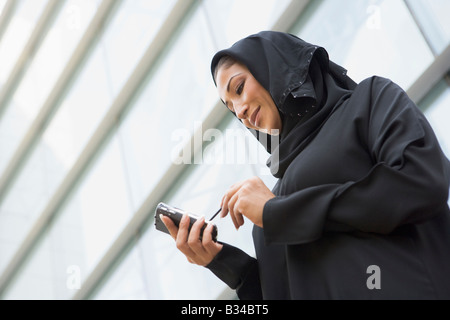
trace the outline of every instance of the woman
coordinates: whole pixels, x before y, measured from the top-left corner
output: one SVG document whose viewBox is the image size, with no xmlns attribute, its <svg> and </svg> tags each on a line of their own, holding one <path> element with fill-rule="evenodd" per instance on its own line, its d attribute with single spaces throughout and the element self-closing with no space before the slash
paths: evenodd
<svg viewBox="0 0 450 320">
<path fill-rule="evenodd" d="M 233 185 L 222 199 L 222 218 L 229 214 L 237 229 L 244 223 L 243 215 L 254 223 L 253 238 L 257 258 L 252 258 L 238 248 L 211 240 L 211 226 L 207 228 L 201 242 L 198 237 L 205 220 L 199 220 L 188 233 L 186 216 L 178 230 L 169 219 L 163 220 L 179 248 L 192 263 L 205 266 L 236 291 L 240 299 L 450 299 L 450 215 L 447 202 L 450 176 L 450 167 L 427 120 L 401 88 L 385 78 L 373 77 L 356 84 L 346 74 L 344 69 L 330 61 L 325 50 L 307 43 L 292 35 L 275 32 L 262 32 L 239 41 L 230 48 L 219 52 L 213 57 L 211 69 L 220 96 L 225 104 L 247 128 L 256 130 L 259 141 L 272 141 L 263 135 L 279 136 L 279 145 L 264 145 L 272 155 L 268 163 L 272 173 L 279 180 L 271 192 L 258 177 Z"/>
</svg>

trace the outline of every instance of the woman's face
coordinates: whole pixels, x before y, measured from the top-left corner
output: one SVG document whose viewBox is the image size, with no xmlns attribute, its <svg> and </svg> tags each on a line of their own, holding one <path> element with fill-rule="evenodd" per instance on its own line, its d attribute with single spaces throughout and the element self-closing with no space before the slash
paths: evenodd
<svg viewBox="0 0 450 320">
<path fill-rule="evenodd" d="M 255 79 L 246 66 L 236 63 L 229 67 L 221 67 L 218 71 L 216 80 L 219 96 L 228 108 L 243 122 L 246 127 L 274 135 L 281 133 L 282 123 L 281 118 L 278 110 L 269 92 Z"/>
</svg>

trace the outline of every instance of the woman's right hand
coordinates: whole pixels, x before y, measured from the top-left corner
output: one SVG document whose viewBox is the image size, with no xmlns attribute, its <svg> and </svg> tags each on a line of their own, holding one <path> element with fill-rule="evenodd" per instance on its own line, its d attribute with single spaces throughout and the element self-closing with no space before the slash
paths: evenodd
<svg viewBox="0 0 450 320">
<path fill-rule="evenodd" d="M 203 217 L 197 220 L 193 225 L 190 231 L 188 230 L 190 219 L 186 213 L 181 220 L 178 229 L 171 219 L 161 215 L 161 219 L 169 231 L 171 236 L 176 242 L 177 247 L 187 258 L 190 263 L 196 264 L 202 266 L 207 266 L 222 249 L 223 245 L 212 240 L 212 235 L 213 225 L 209 224 L 205 229 L 203 235 L 202 240 L 200 240 L 200 232 L 205 222 L 205 218 Z"/>
</svg>

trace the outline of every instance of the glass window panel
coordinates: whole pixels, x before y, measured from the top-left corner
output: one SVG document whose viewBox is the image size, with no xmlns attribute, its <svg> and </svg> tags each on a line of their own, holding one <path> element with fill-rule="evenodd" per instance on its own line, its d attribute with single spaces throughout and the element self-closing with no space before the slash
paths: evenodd
<svg viewBox="0 0 450 320">
<path fill-rule="evenodd" d="M 430 122 L 442 148 L 448 159 L 450 159 L 450 129 L 447 121 L 450 119 L 450 86 L 446 80 L 442 80 L 428 96 L 422 101 L 421 106 L 425 110 L 425 114 Z M 450 206 L 450 197 L 448 202 Z"/>
<path fill-rule="evenodd" d="M 290 0 L 247 0 L 243 1 L 239 0 L 210 0 L 202 2 L 206 11 L 210 28 L 214 35 L 216 45 L 218 45 L 219 49 L 227 47 L 239 40 L 249 35 L 265 30 L 271 29 L 279 17 L 290 3 Z"/>
<path fill-rule="evenodd" d="M 174 0 L 168 1 L 155 1 L 150 6 L 146 0 L 138 1 L 125 1 L 118 11 L 83 70 L 74 86 L 64 100 L 61 107 L 52 123 L 46 131 L 43 137 L 43 142 L 52 146 L 52 149 L 58 152 L 66 168 L 70 168 L 78 155 L 92 134 L 135 67 L 145 50 L 152 40 L 174 3 Z M 71 145 L 69 153 L 67 144 Z"/>
<path fill-rule="evenodd" d="M 174 133 L 178 130 L 185 133 L 185 137 L 189 138 L 214 105 L 218 101 L 217 92 L 212 81 L 209 67 L 211 58 L 214 52 L 213 46 L 202 10 L 196 11 L 170 49 L 163 54 L 163 59 L 152 73 L 149 81 L 119 129 L 119 134 L 123 142 L 127 171 L 130 177 L 134 206 L 136 210 L 148 194 L 171 164 L 171 153 L 179 142 L 175 141 Z"/>
<path fill-rule="evenodd" d="M 327 49 L 332 60 L 348 69 L 349 76 L 358 82 L 373 75 L 377 75 L 390 78 L 406 90 L 411 85 L 433 61 L 433 55 L 431 51 L 402 0 L 365 0 L 357 1 L 349 0 L 335 1 L 331 0 L 323 1 L 313 1 L 294 32 L 307 41 L 322 46 Z"/>
<path fill-rule="evenodd" d="M 96 9 L 95 1 L 87 0 L 71 0 L 66 2 L 55 22 L 51 27 L 39 50 L 28 68 L 24 77 L 12 98 L 6 112 L 0 121 L 0 148 L 2 155 L 0 159 L 0 171 L 6 166 L 15 149 L 25 134 L 27 129 L 42 106 L 81 37 L 94 14 Z"/>
<path fill-rule="evenodd" d="M 152 283 L 151 289 L 148 286 L 149 281 L 145 278 L 148 272 L 159 272 L 154 268 L 152 263 L 148 264 L 144 264 L 142 257 L 142 253 L 144 249 L 139 243 L 133 247 L 124 260 L 120 262 L 120 264 L 108 280 L 98 292 L 94 294 L 94 299 L 107 300 L 148 300 L 151 295 L 151 292 L 158 291 Z"/>
<path fill-rule="evenodd" d="M 17 232 L 11 232 L 12 238 L 5 236 L 1 238 L 0 245 L 6 247 L 4 251 L 0 251 L 0 270 L 4 268 L 11 257 L 11 253 L 16 249 L 61 182 L 72 166 L 104 115 L 119 90 L 119 83 L 126 80 L 146 48 L 153 38 L 157 30 L 151 29 L 161 25 L 175 1 L 152 2 L 156 7 L 149 6 L 146 0 L 141 1 L 125 1 L 111 22 L 110 26 L 87 62 L 74 85 L 63 99 L 61 106 L 18 177 L 0 206 L 0 225 L 4 220 L 16 222 L 8 227 Z M 107 49 L 116 46 L 115 41 L 120 41 L 124 47 L 119 52 L 112 55 L 106 54 Z M 123 34 L 117 38 L 113 36 L 118 30 L 127 31 L 128 37 Z M 112 74 L 115 74 L 116 87 L 113 83 Z M 145 14 L 154 19 L 144 19 Z M 136 35 L 137 29 L 142 30 Z M 109 184 L 105 179 L 106 188 Z M 124 27 L 130 23 L 131 27 Z"/>
<path fill-rule="evenodd" d="M 128 298 L 123 295 L 124 290 L 130 292 L 129 297 L 133 297 L 136 292 L 141 293 L 147 299 L 215 299 L 226 289 L 226 285 L 207 269 L 189 264 L 184 256 L 177 250 L 171 237 L 154 229 L 152 224 L 126 258 L 122 264 L 96 295 L 95 299 L 107 299 Z M 268 154 L 242 124 L 232 117 L 228 117 L 228 124 L 224 130 L 214 130 L 210 132 L 214 142 L 206 147 L 201 156 L 202 164 L 190 166 L 181 179 L 176 190 L 163 199 L 166 203 L 209 218 L 217 210 L 224 192 L 233 184 L 256 175 L 260 176 L 269 188 L 274 187 L 275 181 L 265 164 Z M 219 240 L 238 247 L 250 254 L 254 255 L 253 243 L 251 237 L 252 224 L 247 220 L 243 227 L 236 231 L 229 217 L 222 219 L 216 218 L 215 222 L 219 229 Z M 143 268 L 130 268 L 132 264 L 146 266 Z"/>
<path fill-rule="evenodd" d="M 33 118 L 34 114 L 38 111 L 67 61 L 90 20 L 95 12 L 95 2 L 88 0 L 70 0 L 63 7 L 43 42 L 10 105 L 0 123 L 0 168 L 3 169 L 7 164 Z M 54 190 L 48 186 L 55 185 L 57 174 L 63 171 L 63 155 L 67 155 L 70 144 L 66 142 L 61 144 L 62 148 L 55 150 L 50 144 L 42 143 L 38 145 L 28 164 L 19 176 L 10 193 L 4 200 L 0 206 L 0 224 L 8 226 L 9 232 L 0 234 L 0 271 L 9 260 L 15 248 L 19 245 L 34 221 L 35 216 L 42 210 L 46 200 L 50 197 Z M 64 134 L 58 134 L 52 139 L 64 139 Z M 61 131 L 70 127 L 65 121 L 62 125 Z"/>
<path fill-rule="evenodd" d="M 3 12 L 3 10 L 5 5 L 7 1 L 8 0 L 0 0 L 0 16 Z"/>
<path fill-rule="evenodd" d="M 197 23 L 190 23 L 181 37 L 176 41 L 175 46 L 169 53 L 153 76 L 151 80 L 119 131 L 124 141 L 125 154 L 128 171 L 131 177 L 131 187 L 133 191 L 133 202 L 137 208 L 150 191 L 156 182 L 171 162 L 170 156 L 175 145 L 169 142 L 174 139 L 174 130 L 179 129 L 192 134 L 195 128 L 211 109 L 218 100 L 217 92 L 212 81 L 210 71 L 210 61 L 216 49 L 213 44 L 218 42 L 221 36 L 219 33 L 213 33 L 214 41 L 208 41 L 210 34 L 208 30 L 219 24 L 224 30 L 233 29 L 229 36 L 239 37 L 268 28 L 273 24 L 277 17 L 290 1 L 214 1 L 203 2 L 202 6 L 193 19 Z M 249 14 L 252 21 L 242 26 L 240 34 L 234 27 L 242 17 L 243 12 Z M 217 19 L 223 19 L 222 15 L 226 18 L 224 23 L 217 23 Z M 163 138 L 155 139 L 156 135 Z M 209 21 L 216 21 L 212 25 Z M 254 10 L 256 5 L 259 10 Z M 184 63 L 189 60 L 189 64 Z"/>
<path fill-rule="evenodd" d="M 26 44 L 48 0 L 36 0 L 30 1 L 18 0 L 17 8 L 13 16 L 5 33 L 1 39 L 0 46 L 0 87 L 5 83 L 17 60 L 22 50 Z"/>
<path fill-rule="evenodd" d="M 442 80 L 430 94 L 424 100 L 421 104 L 421 108 L 425 109 L 425 114 L 430 122 L 439 140 L 441 147 L 450 160 L 450 128 L 448 124 L 450 117 L 450 88 L 446 81 Z"/>
<path fill-rule="evenodd" d="M 417 18 L 426 36 L 436 55 L 438 55 L 450 44 L 450 21 L 449 17 L 450 7 L 450 1 L 446 0 L 433 0 L 429 1 L 417 0 L 405 0 L 410 7 Z"/>
<path fill-rule="evenodd" d="M 78 190 L 71 198 L 58 217 L 52 223 L 37 248 L 31 255 L 20 275 L 8 289 L 5 299 L 68 299 L 72 297 L 117 236 L 132 214 L 127 191 L 126 177 L 124 176 L 120 145 L 114 138 L 92 169 L 92 174 L 88 175 Z M 39 283 L 45 284 L 44 289 L 40 289 Z M 73 279 L 78 275 L 79 279 Z"/>
</svg>

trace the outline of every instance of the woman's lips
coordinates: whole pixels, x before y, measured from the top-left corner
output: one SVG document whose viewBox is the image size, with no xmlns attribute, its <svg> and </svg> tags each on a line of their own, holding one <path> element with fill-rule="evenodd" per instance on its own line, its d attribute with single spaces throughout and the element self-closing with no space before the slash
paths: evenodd
<svg viewBox="0 0 450 320">
<path fill-rule="evenodd" d="M 259 123 L 259 112 L 261 108 L 261 106 L 259 106 L 253 113 L 251 116 L 250 121 L 253 126 L 258 127 Z"/>
</svg>

